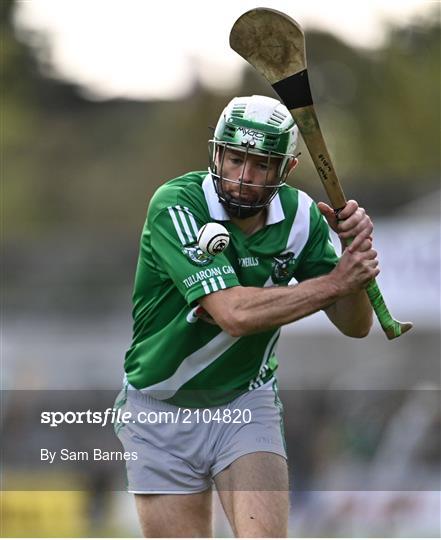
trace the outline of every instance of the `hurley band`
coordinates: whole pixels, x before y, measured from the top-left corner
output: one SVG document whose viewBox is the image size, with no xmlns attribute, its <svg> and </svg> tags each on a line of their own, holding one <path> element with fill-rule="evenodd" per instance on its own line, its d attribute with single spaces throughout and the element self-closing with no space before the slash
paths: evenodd
<svg viewBox="0 0 441 540">
<path fill-rule="evenodd" d="M 297 73 L 275 83 L 272 86 L 288 109 L 294 109 L 314 104 L 313 103 L 308 77 L 307 68 Z"/>
</svg>

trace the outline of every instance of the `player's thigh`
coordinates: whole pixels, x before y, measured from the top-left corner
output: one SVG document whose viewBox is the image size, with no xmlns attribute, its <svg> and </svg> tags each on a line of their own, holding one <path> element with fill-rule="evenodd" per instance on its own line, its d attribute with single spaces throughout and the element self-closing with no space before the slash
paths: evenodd
<svg viewBox="0 0 441 540">
<path fill-rule="evenodd" d="M 144 537 L 212 537 L 212 496 L 211 489 L 200 493 L 171 495 L 143 495 L 135 494 L 136 505 Z"/>
<path fill-rule="evenodd" d="M 278 454 L 267 452 L 254 452 L 240 457 L 215 477 L 216 486 L 225 511 L 236 536 L 245 537 L 287 537 L 287 532 L 289 505 L 288 471 L 286 459 Z"/>
</svg>

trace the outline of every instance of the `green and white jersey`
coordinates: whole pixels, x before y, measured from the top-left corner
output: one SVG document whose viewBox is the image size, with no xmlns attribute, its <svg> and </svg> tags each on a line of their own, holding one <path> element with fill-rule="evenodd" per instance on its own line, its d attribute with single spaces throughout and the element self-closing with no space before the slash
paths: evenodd
<svg viewBox="0 0 441 540">
<path fill-rule="evenodd" d="M 156 398 L 185 407 L 209 407 L 227 403 L 242 393 L 262 385 L 273 376 L 278 364 L 274 353 L 280 332 L 278 328 L 244 337 L 233 337 L 217 326 L 203 321 L 194 314 L 200 298 L 215 291 L 240 285 L 257 287 L 286 286 L 293 277 L 298 281 L 329 273 L 339 261 L 329 236 L 329 228 L 312 199 L 304 193 L 286 184 L 269 205 L 265 227 L 248 237 L 233 224 L 219 201 L 211 178 L 206 172 L 192 172 L 168 182 L 159 188 L 151 200 L 142 234 L 133 297 L 134 332 L 132 345 L 126 354 L 125 371 L 130 384 Z M 197 232 L 202 225 L 214 221 L 221 222 L 230 232 L 230 243 L 226 250 L 215 257 L 205 255 L 198 247 L 196 241 Z"/>
</svg>

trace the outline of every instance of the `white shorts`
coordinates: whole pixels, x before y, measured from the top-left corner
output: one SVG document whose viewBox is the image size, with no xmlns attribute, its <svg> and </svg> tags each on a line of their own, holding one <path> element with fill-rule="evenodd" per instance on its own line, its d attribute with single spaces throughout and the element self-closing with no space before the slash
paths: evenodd
<svg viewBox="0 0 441 540">
<path fill-rule="evenodd" d="M 276 379 L 272 379 L 262 386 L 240 396 L 228 404 L 211 408 L 200 409 L 179 407 L 153 398 L 127 385 L 116 399 L 115 407 L 126 413 L 125 422 L 115 426 L 116 432 L 125 450 L 129 493 L 141 494 L 169 494 L 202 492 L 211 487 L 213 477 L 241 456 L 260 451 L 275 453 L 286 458 L 285 442 L 283 432 L 282 406 L 278 396 Z"/>
</svg>

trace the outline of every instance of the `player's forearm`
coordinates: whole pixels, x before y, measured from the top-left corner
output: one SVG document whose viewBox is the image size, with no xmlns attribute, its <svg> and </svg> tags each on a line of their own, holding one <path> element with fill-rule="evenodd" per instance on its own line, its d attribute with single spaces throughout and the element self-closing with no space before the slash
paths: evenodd
<svg viewBox="0 0 441 540">
<path fill-rule="evenodd" d="M 293 322 L 327 307 L 334 303 L 345 294 L 331 274 L 306 281 L 294 286 L 286 287 L 257 288 L 253 287 L 236 287 L 219 292 L 219 296 L 215 297 L 218 293 L 214 293 L 202 299 L 201 304 L 224 330 L 234 336 L 247 335 L 267 330 Z"/>
<path fill-rule="evenodd" d="M 350 337 L 364 337 L 368 334 L 373 322 L 373 313 L 372 308 L 365 290 L 361 290 L 339 299 L 333 304 L 326 309 L 327 316 L 342 333 Z"/>
</svg>

